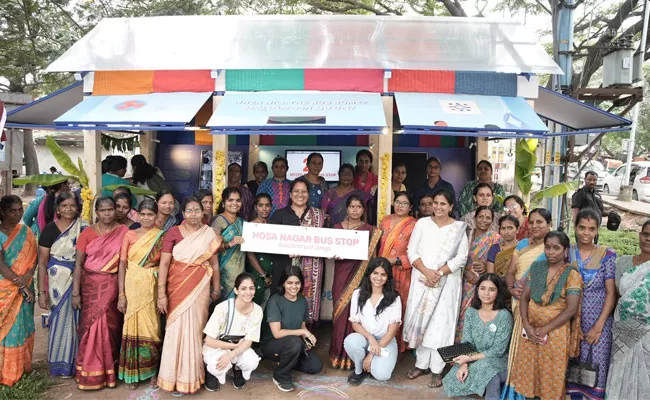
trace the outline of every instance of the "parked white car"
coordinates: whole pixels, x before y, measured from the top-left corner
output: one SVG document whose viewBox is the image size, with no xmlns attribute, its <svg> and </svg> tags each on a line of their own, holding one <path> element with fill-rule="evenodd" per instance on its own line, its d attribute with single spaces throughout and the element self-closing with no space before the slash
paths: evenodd
<svg viewBox="0 0 650 400">
<path fill-rule="evenodd" d="M 633 162 L 631 166 L 630 182 L 633 187 L 632 199 L 635 200 L 650 202 L 650 161 L 644 161 L 642 162 Z M 623 181 L 625 177 L 626 165 L 624 164 L 616 169 L 610 176 L 606 177 L 603 188 L 603 193 L 605 194 L 618 195 L 621 187 L 624 183 Z"/>
</svg>

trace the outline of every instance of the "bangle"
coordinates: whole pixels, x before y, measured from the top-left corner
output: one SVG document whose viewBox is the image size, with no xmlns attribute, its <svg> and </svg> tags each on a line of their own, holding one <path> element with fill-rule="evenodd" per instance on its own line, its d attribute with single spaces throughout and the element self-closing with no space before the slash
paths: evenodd
<svg viewBox="0 0 650 400">
<path fill-rule="evenodd" d="M 118 298 L 126 298 L 126 296 L 123 292 L 122 294 L 119 294 Z"/>
<path fill-rule="evenodd" d="M 78 294 L 75 295 L 74 293 L 71 297 L 80 297 L 80 295 Z"/>
<path fill-rule="evenodd" d="M 39 291 L 38 294 L 41 295 L 45 294 L 48 292 L 46 291 Z"/>
<path fill-rule="evenodd" d="M 159 283 L 158 288 L 161 288 L 166 287 L 166 283 L 162 284 L 160 284 Z"/>
</svg>

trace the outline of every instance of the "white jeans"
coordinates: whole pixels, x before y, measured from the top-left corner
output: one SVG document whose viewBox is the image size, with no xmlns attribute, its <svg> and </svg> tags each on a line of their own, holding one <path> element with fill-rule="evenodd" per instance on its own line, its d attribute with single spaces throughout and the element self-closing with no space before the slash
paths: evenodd
<svg viewBox="0 0 650 400">
<path fill-rule="evenodd" d="M 398 355 L 398 346 L 394 337 L 386 347 L 389 352 L 388 357 L 373 357 L 371 364 L 371 374 L 377 381 L 385 381 L 389 380 L 395 367 Z M 347 336 L 344 341 L 344 346 L 345 350 L 355 364 L 355 373 L 360 375 L 363 371 L 363 359 L 367 356 L 369 343 L 367 339 L 361 334 L 354 332 Z"/>
<path fill-rule="evenodd" d="M 252 372 L 259 366 L 260 357 L 250 348 L 245 351 L 240 355 L 236 357 L 223 369 L 218 370 L 216 367 L 218 360 L 230 351 L 220 349 L 208 348 L 203 348 L 203 359 L 207 367 L 208 372 L 217 378 L 221 384 L 225 384 L 226 380 L 226 375 L 234 365 L 240 369 L 245 380 L 249 380 Z"/>
</svg>

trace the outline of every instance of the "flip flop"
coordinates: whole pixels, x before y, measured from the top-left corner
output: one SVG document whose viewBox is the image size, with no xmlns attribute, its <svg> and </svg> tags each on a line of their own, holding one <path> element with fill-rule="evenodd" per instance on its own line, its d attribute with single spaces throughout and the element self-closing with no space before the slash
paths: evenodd
<svg viewBox="0 0 650 400">
<path fill-rule="evenodd" d="M 438 388 L 442 386 L 442 376 L 443 375 L 439 374 L 432 373 L 432 380 L 428 385 L 429 388 Z"/>
<path fill-rule="evenodd" d="M 411 369 L 410 369 L 406 375 L 407 379 L 412 380 L 424 375 L 428 374 L 430 372 L 427 370 L 425 370 L 415 367 Z"/>
</svg>

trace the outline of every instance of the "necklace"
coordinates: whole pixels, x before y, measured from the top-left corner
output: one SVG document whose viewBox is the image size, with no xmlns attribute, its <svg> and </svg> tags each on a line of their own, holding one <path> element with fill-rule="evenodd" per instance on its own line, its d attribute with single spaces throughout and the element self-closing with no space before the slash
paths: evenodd
<svg viewBox="0 0 650 400">
<path fill-rule="evenodd" d="M 358 224 L 354 226 L 352 226 L 351 227 L 349 218 L 346 217 L 344 228 L 344 229 L 349 230 L 355 230 L 360 227 L 363 223 L 364 222 L 361 222 Z M 345 226 L 346 224 L 347 226 L 347 227 Z"/>
<path fill-rule="evenodd" d="M 101 228 L 99 222 L 96 226 L 96 229 L 100 236 L 102 236 L 107 233 L 109 233 L 115 228 L 116 224 L 114 223 L 110 226 L 108 230 L 105 233 Z"/>
</svg>

